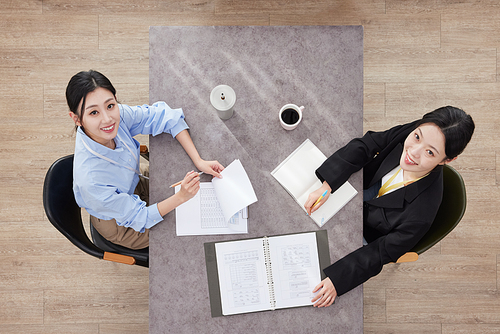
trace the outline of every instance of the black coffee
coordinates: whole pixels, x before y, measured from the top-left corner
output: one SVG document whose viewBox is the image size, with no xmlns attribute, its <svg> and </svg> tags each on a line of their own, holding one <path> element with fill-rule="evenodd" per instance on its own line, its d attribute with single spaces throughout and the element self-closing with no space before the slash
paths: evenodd
<svg viewBox="0 0 500 334">
<path fill-rule="evenodd" d="M 298 122 L 299 118 L 299 113 L 294 109 L 290 108 L 284 110 L 281 115 L 281 119 L 287 124 L 292 125 Z"/>
</svg>

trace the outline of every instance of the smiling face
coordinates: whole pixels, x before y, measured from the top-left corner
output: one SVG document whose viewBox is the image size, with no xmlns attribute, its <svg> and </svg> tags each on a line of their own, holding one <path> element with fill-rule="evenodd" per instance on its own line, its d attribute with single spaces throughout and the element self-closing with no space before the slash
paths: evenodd
<svg viewBox="0 0 500 334">
<path fill-rule="evenodd" d="M 446 158 L 445 149 L 445 139 L 444 135 L 438 126 L 433 123 L 425 123 L 410 133 L 404 143 L 404 149 L 400 161 L 400 165 L 402 169 L 405 180 L 412 180 L 423 176 L 440 164 L 444 164 L 453 161 Z"/>
<path fill-rule="evenodd" d="M 70 115 L 78 126 L 83 126 L 87 135 L 95 141 L 114 150 L 115 146 L 114 139 L 116 137 L 120 120 L 119 108 L 115 96 L 109 90 L 99 87 L 87 94 L 84 110 L 80 112 L 82 114 L 80 118 L 71 111 Z M 82 101 L 81 100 L 78 110 L 81 110 Z"/>
</svg>

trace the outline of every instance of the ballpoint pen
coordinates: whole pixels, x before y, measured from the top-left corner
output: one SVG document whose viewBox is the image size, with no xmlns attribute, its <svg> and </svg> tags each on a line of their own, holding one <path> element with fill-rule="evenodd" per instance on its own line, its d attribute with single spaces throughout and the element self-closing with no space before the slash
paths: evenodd
<svg viewBox="0 0 500 334">
<path fill-rule="evenodd" d="M 328 190 L 324 190 L 326 191 L 322 194 L 324 195 L 321 195 L 311 207 L 311 211 L 313 207 L 317 204 L 324 198 L 322 197 L 325 197 L 328 192 Z M 307 213 L 305 214 L 309 216 L 309 213 L 305 212 Z"/>
<path fill-rule="evenodd" d="M 311 209 L 323 199 L 326 195 L 328 191 L 326 189 L 324 192 L 311 207 Z"/>
<path fill-rule="evenodd" d="M 171 185 L 170 188 L 175 187 L 181 184 L 183 180 L 182 180 L 180 181 L 179 181 Z M 198 175 L 200 175 L 204 173 L 205 172 L 198 172 Z"/>
</svg>

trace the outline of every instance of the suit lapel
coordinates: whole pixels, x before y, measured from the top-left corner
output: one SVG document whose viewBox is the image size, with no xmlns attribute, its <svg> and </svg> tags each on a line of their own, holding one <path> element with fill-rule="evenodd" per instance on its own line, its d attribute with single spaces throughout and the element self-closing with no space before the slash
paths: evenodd
<svg viewBox="0 0 500 334">
<path fill-rule="evenodd" d="M 371 179 L 369 186 L 370 187 L 378 181 L 390 171 L 396 167 L 399 163 L 403 148 L 402 144 L 398 143 L 387 156 L 382 162 L 377 170 Z"/>
<path fill-rule="evenodd" d="M 402 208 L 405 202 L 411 203 L 416 197 L 434 183 L 439 176 L 442 175 L 442 170 L 443 166 L 438 166 L 434 169 L 433 169 L 429 175 L 418 181 L 394 191 L 381 197 L 366 201 L 369 205 L 373 205 L 378 207 L 389 208 L 395 209 Z"/>
</svg>

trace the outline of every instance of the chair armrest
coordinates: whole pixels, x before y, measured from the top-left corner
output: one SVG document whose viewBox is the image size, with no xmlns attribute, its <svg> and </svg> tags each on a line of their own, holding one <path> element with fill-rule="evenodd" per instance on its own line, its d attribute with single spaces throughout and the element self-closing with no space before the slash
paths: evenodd
<svg viewBox="0 0 500 334">
<path fill-rule="evenodd" d="M 108 252 L 104 252 L 104 254 L 103 259 L 109 261 L 125 264 L 132 265 L 134 265 L 136 261 L 134 257 L 119 254 Z"/>
<path fill-rule="evenodd" d="M 418 254 L 414 252 L 408 252 L 406 253 L 398 259 L 396 263 L 410 262 L 414 262 L 414 261 L 418 260 Z"/>
<path fill-rule="evenodd" d="M 148 161 L 149 161 L 149 151 L 147 146 L 145 145 L 140 145 L 140 154 L 142 157 Z"/>
</svg>

